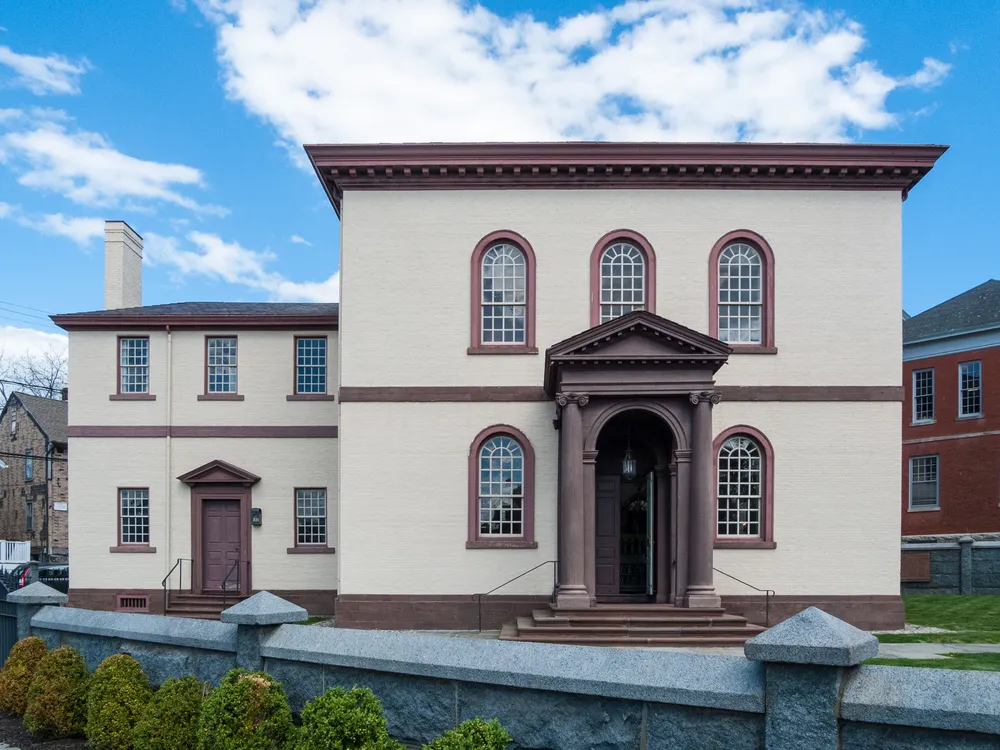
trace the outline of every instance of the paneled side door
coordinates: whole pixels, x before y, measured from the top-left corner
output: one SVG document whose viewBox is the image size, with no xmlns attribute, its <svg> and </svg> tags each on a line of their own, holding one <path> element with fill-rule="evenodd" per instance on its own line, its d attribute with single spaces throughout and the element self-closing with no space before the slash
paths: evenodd
<svg viewBox="0 0 1000 750">
<path fill-rule="evenodd" d="M 620 476 L 598 476 L 596 480 L 595 525 L 596 540 L 595 547 L 595 596 L 617 595 L 619 591 L 620 517 Z"/>
<path fill-rule="evenodd" d="M 238 589 L 237 573 L 233 573 L 226 579 L 235 563 L 240 560 L 240 501 L 225 499 L 226 500 L 206 499 L 203 503 L 203 587 L 206 592 L 221 590 L 224 580 L 228 589 Z"/>
</svg>

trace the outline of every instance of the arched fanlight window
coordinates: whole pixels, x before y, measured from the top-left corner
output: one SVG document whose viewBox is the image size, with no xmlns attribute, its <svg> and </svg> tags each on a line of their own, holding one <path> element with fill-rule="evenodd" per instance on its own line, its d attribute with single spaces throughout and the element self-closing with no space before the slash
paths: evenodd
<svg viewBox="0 0 1000 750">
<path fill-rule="evenodd" d="M 479 537 L 521 537 L 524 533 L 524 483 L 525 465 L 523 449 L 516 439 L 508 435 L 496 435 L 485 441 L 479 452 L 479 488 L 478 493 Z"/>
<path fill-rule="evenodd" d="M 721 341 L 742 344 L 761 344 L 763 314 L 762 264 L 760 254 L 753 246 L 744 242 L 735 242 L 725 247 L 718 259 L 718 337 Z"/>
<path fill-rule="evenodd" d="M 646 266 L 644 257 L 640 249 L 630 242 L 620 241 L 610 245 L 603 251 L 600 261 L 600 324 L 635 311 L 646 309 Z"/>
<path fill-rule="evenodd" d="M 718 453 L 718 504 L 717 537 L 762 537 L 762 504 L 764 481 L 764 469 L 763 452 L 756 441 L 745 435 L 735 435 L 725 440 Z"/>
<path fill-rule="evenodd" d="M 485 345 L 504 344 L 524 344 L 526 340 L 527 294 L 527 279 L 525 254 L 520 248 L 508 243 L 498 243 L 489 248 L 483 255 L 481 281 L 481 343 Z"/>
</svg>

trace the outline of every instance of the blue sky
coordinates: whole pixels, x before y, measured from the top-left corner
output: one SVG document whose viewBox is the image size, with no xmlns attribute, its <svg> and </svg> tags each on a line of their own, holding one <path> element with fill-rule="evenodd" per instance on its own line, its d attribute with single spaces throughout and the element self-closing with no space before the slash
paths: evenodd
<svg viewBox="0 0 1000 750">
<path fill-rule="evenodd" d="M 0 275 L 0 348 L 14 353 L 58 343 L 44 314 L 101 308 L 103 278 L 102 219 L 125 219 L 146 238 L 145 304 L 184 300 L 335 300 L 339 249 L 337 220 L 300 150 L 302 141 L 539 140 L 560 139 L 944 142 L 953 148 L 904 204 L 904 305 L 916 313 L 1000 273 L 990 217 L 1000 201 L 1000 150 L 997 146 L 1000 4 L 986 0 L 906 3 L 643 0 L 598 5 L 590 2 L 491 0 L 479 6 L 457 0 L 150 0 L 143 2 L 35 0 L 0 5 Z"/>
</svg>

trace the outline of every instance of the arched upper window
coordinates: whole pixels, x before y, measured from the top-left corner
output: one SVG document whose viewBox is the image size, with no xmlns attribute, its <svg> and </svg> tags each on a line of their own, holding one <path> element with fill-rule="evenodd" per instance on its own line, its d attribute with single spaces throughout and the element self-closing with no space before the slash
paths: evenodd
<svg viewBox="0 0 1000 750">
<path fill-rule="evenodd" d="M 655 311 L 655 255 L 649 242 L 640 234 L 627 230 L 617 230 L 602 237 L 594 248 L 591 261 L 591 325 L 599 325 L 637 310 Z"/>
<path fill-rule="evenodd" d="M 469 538 L 466 547 L 535 547 L 533 508 L 534 472 L 534 457 L 530 443 L 521 432 L 510 426 L 498 425 L 481 432 L 473 443 L 470 452 Z"/>
<path fill-rule="evenodd" d="M 774 353 L 774 286 L 773 255 L 766 241 L 756 233 L 741 230 L 726 235 L 715 244 L 710 256 L 710 334 L 733 347 L 737 351 L 765 353 Z"/>
<path fill-rule="evenodd" d="M 468 353 L 535 353 L 534 328 L 534 254 L 526 240 L 516 233 L 504 231 L 490 233 L 480 241 L 472 255 L 472 338 Z"/>
<path fill-rule="evenodd" d="M 751 427 L 743 425 L 727 429 L 715 439 L 717 491 L 716 546 L 773 547 L 773 453 L 769 442 L 763 434 Z"/>
</svg>

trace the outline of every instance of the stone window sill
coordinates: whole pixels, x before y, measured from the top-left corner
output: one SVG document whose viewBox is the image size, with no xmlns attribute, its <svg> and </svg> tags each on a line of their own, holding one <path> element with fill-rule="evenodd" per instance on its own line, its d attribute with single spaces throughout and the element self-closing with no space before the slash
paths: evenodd
<svg viewBox="0 0 1000 750">
<path fill-rule="evenodd" d="M 909 507 L 906 511 L 910 513 L 921 512 L 937 512 L 941 510 L 940 506 L 935 506 L 931 507 Z"/>
<path fill-rule="evenodd" d="M 961 415 L 955 418 L 955 422 L 962 421 L 968 421 L 983 420 L 986 416 L 982 413 L 976 413 L 978 414 Z"/>
<path fill-rule="evenodd" d="M 317 545 L 315 546 L 299 546 L 287 548 L 286 553 L 289 554 L 335 554 L 335 548 L 326 546 Z"/>
<path fill-rule="evenodd" d="M 777 347 L 771 347 L 759 345 L 749 345 L 729 344 L 733 350 L 732 354 L 746 354 L 769 355 L 776 355 L 778 351 Z"/>
<path fill-rule="evenodd" d="M 776 541 L 754 540 L 750 539 L 744 540 L 725 540 L 715 539 L 714 546 L 715 549 L 776 549 Z"/>
<path fill-rule="evenodd" d="M 931 425 L 936 423 L 936 419 L 931 419 L 933 420 L 928 420 L 914 421 L 910 423 L 909 427 L 915 427 Z"/>
<path fill-rule="evenodd" d="M 481 345 L 467 348 L 467 354 L 472 355 L 538 355 L 538 348 L 533 346 L 519 345 Z"/>
<path fill-rule="evenodd" d="M 122 394 L 113 394 L 109 395 L 109 401 L 156 401 L 156 396 L 152 394 L 140 393 L 124 393 Z"/>
<path fill-rule="evenodd" d="M 536 541 L 520 540 L 475 540 L 466 542 L 466 549 L 537 549 L 538 545 Z"/>
<path fill-rule="evenodd" d="M 331 394 L 320 394 L 291 394 L 286 396 L 286 401 L 335 401 L 336 397 Z"/>
<path fill-rule="evenodd" d="M 147 545 L 118 545 L 109 548 L 109 552 L 114 553 L 156 553 L 157 549 L 154 547 Z"/>
<path fill-rule="evenodd" d="M 197 396 L 197 401 L 245 401 L 245 396 L 241 394 L 229 393 L 210 393 L 208 394 L 201 394 Z"/>
</svg>

